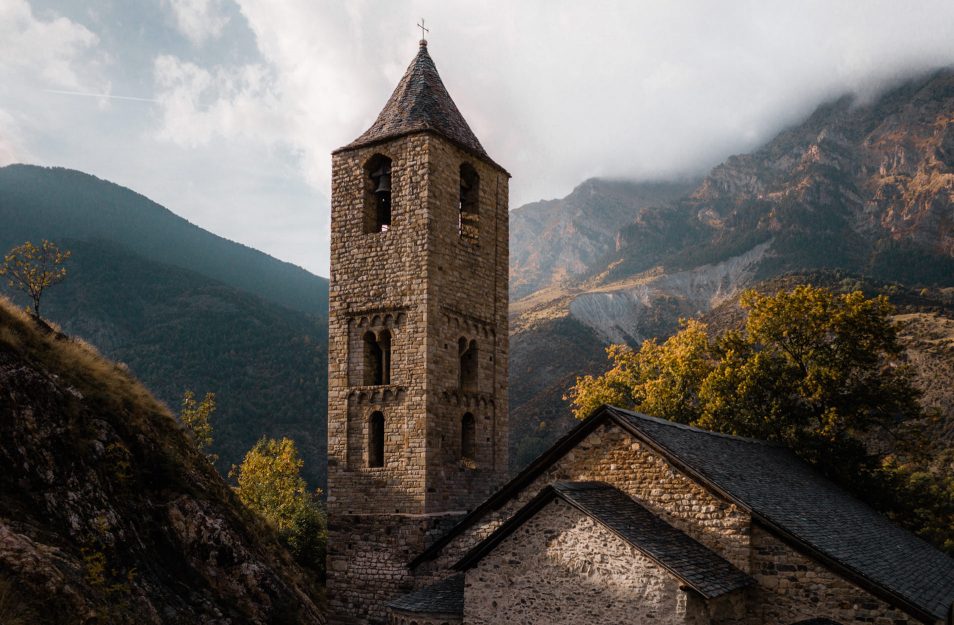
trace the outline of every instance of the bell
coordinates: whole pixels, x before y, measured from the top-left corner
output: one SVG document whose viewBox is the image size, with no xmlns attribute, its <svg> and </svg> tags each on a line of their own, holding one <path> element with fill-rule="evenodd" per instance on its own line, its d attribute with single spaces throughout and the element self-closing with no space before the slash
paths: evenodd
<svg viewBox="0 0 954 625">
<path fill-rule="evenodd" d="M 377 187 L 375 188 L 374 193 L 390 193 L 391 189 L 390 180 L 390 174 L 382 174 L 378 179 Z"/>
</svg>

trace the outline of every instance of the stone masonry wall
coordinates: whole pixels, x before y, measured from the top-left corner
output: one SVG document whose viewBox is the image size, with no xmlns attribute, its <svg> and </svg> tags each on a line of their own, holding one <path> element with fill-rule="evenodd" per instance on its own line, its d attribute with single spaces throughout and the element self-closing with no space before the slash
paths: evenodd
<svg viewBox="0 0 954 625">
<path fill-rule="evenodd" d="M 405 564 L 460 514 L 484 498 L 506 473 L 507 441 L 507 176 L 500 169 L 475 159 L 437 136 L 421 133 L 333 155 L 332 180 L 331 275 L 329 289 L 328 509 L 329 513 L 328 586 L 331 613 L 360 623 L 383 622 L 385 602 L 411 587 L 412 580 Z M 378 154 L 391 160 L 391 225 L 384 231 L 367 232 L 368 163 Z M 477 237 L 461 237 L 458 228 L 459 171 L 463 161 L 475 168 L 480 178 Z M 369 332 L 379 338 L 386 330 L 391 336 L 390 378 L 386 384 L 366 384 L 363 336 Z M 478 389 L 464 393 L 458 387 L 457 340 L 462 337 L 478 342 Z M 370 467 L 370 418 L 376 411 L 384 416 L 384 466 Z M 476 457 L 465 461 L 461 458 L 461 419 L 467 411 L 475 417 Z"/>
<path fill-rule="evenodd" d="M 426 507 L 429 512 L 472 509 L 501 484 L 507 473 L 508 441 L 508 244 L 508 176 L 498 168 L 476 158 L 440 137 L 428 138 L 430 168 L 428 182 L 429 213 L 428 300 L 429 339 L 428 362 L 429 389 L 428 398 L 428 487 Z M 463 164 L 473 167 L 479 177 L 477 237 L 460 234 L 460 169 Z M 472 391 L 459 388 L 458 341 L 477 342 L 477 389 Z M 473 462 L 461 460 L 461 422 L 467 411 L 476 417 L 476 457 Z"/>
<path fill-rule="evenodd" d="M 327 557 L 329 608 L 334 618 L 348 616 L 365 623 L 384 619 L 383 603 L 406 584 L 404 554 L 419 549 L 423 543 L 420 515 L 424 513 L 426 416 L 424 368 L 426 344 L 426 236 L 422 226 L 427 220 L 427 142 L 423 136 L 410 136 L 380 146 L 338 154 L 333 156 L 332 197 L 331 271 L 329 288 L 328 479 L 329 544 Z M 365 164 L 377 153 L 392 159 L 392 219 L 389 231 L 365 233 Z M 390 385 L 364 386 L 361 374 L 361 336 L 370 329 L 376 332 L 385 327 L 392 333 Z M 368 467 L 368 422 L 374 410 L 384 414 L 384 467 Z"/>
<path fill-rule="evenodd" d="M 448 544 L 434 562 L 422 564 L 416 572 L 419 577 L 418 585 L 423 585 L 446 575 L 446 571 L 468 550 L 484 538 L 549 484 L 559 480 L 587 481 L 594 480 L 610 483 L 629 495 L 672 525 L 682 530 L 744 571 L 749 570 L 749 515 L 735 505 L 717 498 L 678 471 L 660 456 L 615 424 L 609 423 L 588 435 L 578 445 L 498 510 L 493 511 Z"/>
<path fill-rule="evenodd" d="M 751 625 L 762 624 L 789 625 L 806 619 L 825 618 L 846 625 L 913 625 L 918 622 L 905 613 L 891 607 L 886 603 L 791 548 L 756 523 L 752 532 L 752 574 L 759 586 L 750 595 L 747 620 Z"/>
<path fill-rule="evenodd" d="M 460 615 L 448 614 L 423 614 L 390 610 L 388 616 L 388 625 L 460 625 L 462 621 Z"/>
<path fill-rule="evenodd" d="M 581 623 L 632 623 L 651 622 L 659 625 L 708 623 L 705 606 L 702 600 L 680 589 L 680 581 L 600 524 L 558 498 L 546 506 L 503 541 L 466 574 L 464 620 L 465 625 L 487 625 L 526 623 L 577 625 Z"/>
<path fill-rule="evenodd" d="M 424 548 L 428 536 L 443 529 L 454 520 L 437 516 L 363 515 L 329 515 L 329 531 L 327 569 L 329 606 L 332 613 L 331 622 L 383 623 L 386 619 L 385 606 L 387 602 L 414 589 L 414 581 L 405 564 Z"/>
</svg>

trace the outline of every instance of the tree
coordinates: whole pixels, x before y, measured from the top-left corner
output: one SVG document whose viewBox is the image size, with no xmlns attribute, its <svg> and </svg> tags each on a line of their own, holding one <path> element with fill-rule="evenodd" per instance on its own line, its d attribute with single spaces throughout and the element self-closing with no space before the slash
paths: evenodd
<svg viewBox="0 0 954 625">
<path fill-rule="evenodd" d="M 954 479 L 929 469 L 930 459 L 917 458 L 916 428 L 909 427 L 924 415 L 891 318 L 893 308 L 884 297 L 867 298 L 859 291 L 841 294 L 803 284 L 790 291 L 767 295 L 749 290 L 742 295 L 740 305 L 748 313 L 743 327 L 711 338 L 704 323 L 688 320 L 680 331 L 662 343 L 649 339 L 637 350 L 616 344 L 607 350 L 613 366 L 602 375 L 579 377 L 567 396 L 580 419 L 605 402 L 706 429 L 782 443 L 835 479 L 902 523 L 943 547 L 954 550 Z M 870 443 L 891 439 L 895 452 L 883 455 Z"/>
<path fill-rule="evenodd" d="M 646 413 L 682 423 L 689 423 L 699 418 L 702 412 L 699 391 L 702 382 L 714 366 L 706 325 L 694 320 L 683 321 L 683 330 L 660 344 L 654 339 L 645 341 L 638 352 L 624 345 L 612 345 L 606 350 L 614 366 L 599 377 L 587 376 L 578 378 L 575 385 L 564 399 L 572 400 L 574 414 L 581 420 L 602 404 L 608 404 L 638 409 Z"/>
<path fill-rule="evenodd" d="M 207 453 L 213 442 L 210 418 L 216 408 L 215 401 L 215 394 L 208 391 L 201 402 L 196 402 L 194 391 L 186 390 L 183 395 L 180 414 L 180 420 L 187 428 L 197 449 L 201 452 L 205 453 L 210 462 L 214 463 L 218 458 L 216 454 Z"/>
<path fill-rule="evenodd" d="M 645 341 L 637 352 L 625 346 L 612 346 L 607 350 L 615 366 L 599 377 L 581 377 L 567 395 L 580 419 L 601 403 L 615 403 L 668 419 L 727 433 L 770 440 L 801 449 L 812 440 L 844 445 L 877 428 L 886 428 L 921 415 L 910 372 L 903 362 L 903 352 L 891 319 L 892 307 L 883 296 L 869 299 L 859 292 L 837 295 L 826 289 L 803 284 L 788 292 L 765 295 L 750 290 L 743 294 L 739 303 L 748 313 L 743 330 L 731 330 L 711 339 L 706 326 L 698 321 L 685 321 L 683 329 L 660 345 L 654 340 Z"/>
<path fill-rule="evenodd" d="M 279 440 L 262 437 L 247 454 L 239 467 L 233 467 L 229 475 L 237 480 L 236 493 L 243 504 L 257 514 L 278 532 L 279 536 L 300 563 L 314 570 L 323 578 L 325 548 L 327 537 L 326 519 L 318 501 L 319 489 L 309 493 L 305 480 L 299 475 L 303 464 L 293 440 L 286 438 Z"/>
<path fill-rule="evenodd" d="M 64 263 L 72 255 L 69 250 L 60 250 L 56 244 L 44 239 L 39 248 L 29 241 L 13 248 L 6 254 L 0 267 L 0 276 L 5 276 L 9 287 L 23 292 L 32 297 L 34 316 L 40 319 L 40 303 L 42 295 L 48 288 L 64 279 L 67 273 Z"/>
</svg>

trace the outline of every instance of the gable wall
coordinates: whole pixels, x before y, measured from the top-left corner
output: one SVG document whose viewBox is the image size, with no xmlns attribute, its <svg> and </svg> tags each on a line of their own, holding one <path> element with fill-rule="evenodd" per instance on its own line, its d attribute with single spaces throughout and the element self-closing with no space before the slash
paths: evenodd
<svg viewBox="0 0 954 625">
<path fill-rule="evenodd" d="M 464 623 L 470 625 L 540 622 L 554 624 L 653 622 L 658 625 L 707 623 L 703 601 L 680 589 L 679 580 L 597 522 L 561 500 L 556 499 L 539 511 L 466 573 Z"/>
<path fill-rule="evenodd" d="M 716 498 L 678 471 L 658 454 L 647 447 L 613 422 L 601 426 L 585 438 L 573 449 L 498 510 L 491 512 L 448 544 L 435 561 L 420 565 L 416 573 L 421 579 L 421 585 L 445 576 L 447 570 L 469 550 L 540 492 L 546 485 L 559 480 L 596 480 L 612 484 L 638 501 L 672 525 L 682 530 L 744 571 L 749 570 L 749 515 L 733 504 Z"/>
<path fill-rule="evenodd" d="M 752 531 L 752 569 L 749 573 L 758 581 L 758 587 L 754 589 L 749 603 L 750 623 L 774 623 L 785 625 L 813 618 L 826 618 L 845 625 L 915 625 L 916 621 L 905 613 L 896 609 L 788 546 L 765 529 L 755 524 Z"/>
</svg>

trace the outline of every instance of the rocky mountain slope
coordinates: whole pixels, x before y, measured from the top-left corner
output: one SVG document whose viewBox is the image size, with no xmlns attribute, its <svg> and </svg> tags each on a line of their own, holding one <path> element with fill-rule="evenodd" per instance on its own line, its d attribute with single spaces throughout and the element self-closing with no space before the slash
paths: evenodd
<svg viewBox="0 0 954 625">
<path fill-rule="evenodd" d="M 67 279 L 44 295 L 44 314 L 70 334 L 86 339 L 111 358 L 122 361 L 166 404 L 176 410 L 184 390 L 216 392 L 218 409 L 213 416 L 214 451 L 220 455 L 219 469 L 226 472 L 262 435 L 293 437 L 306 461 L 304 472 L 311 484 L 323 485 L 325 473 L 327 302 L 327 280 L 201 230 L 132 191 L 76 171 L 25 166 L 0 168 L 0 253 L 25 240 L 52 239 L 73 251 Z"/>
<path fill-rule="evenodd" d="M 196 451 L 171 414 L 122 367 L 103 359 L 81 342 L 39 330 L 33 321 L 0 300 L 0 580 L 2 617 L 6 623 L 226 624 L 257 623 L 324 623 L 315 587 L 263 525 L 243 507 L 206 459 Z"/>
<path fill-rule="evenodd" d="M 525 205 L 511 213 L 510 236 L 511 296 L 516 299 L 551 285 L 556 285 L 571 280 L 615 250 L 619 229 L 632 222 L 642 209 L 655 207 L 679 198 L 692 190 L 695 184 L 688 182 L 634 182 L 590 179 L 577 186 L 571 194 L 562 199 L 541 201 Z M 538 245 L 545 240 L 546 246 Z"/>
<path fill-rule="evenodd" d="M 562 394 L 577 374 L 600 370 L 605 361 L 592 356 L 610 341 L 637 342 L 652 336 L 664 336 L 676 329 L 678 318 L 703 314 L 736 296 L 742 289 L 782 274 L 820 269 L 844 271 L 912 286 L 954 287 L 954 70 L 947 69 L 903 84 L 866 103 L 846 97 L 819 107 L 809 118 L 752 153 L 730 157 L 684 197 L 635 210 L 615 234 L 613 250 L 569 279 L 545 285 L 512 301 L 512 388 L 527 389 L 511 398 L 514 453 L 540 430 L 552 432 L 540 440 L 550 440 L 569 424 L 568 416 L 558 416 L 559 424 L 540 415 L 566 414 Z M 538 237 L 515 241 L 518 248 L 554 248 L 571 260 L 579 256 L 572 238 L 550 243 L 548 221 L 560 223 L 561 214 L 536 216 Z M 548 380 L 517 381 L 520 375 L 538 375 L 546 369 Z M 597 185 L 589 202 L 598 208 L 600 189 Z M 580 245 L 585 254 L 592 244 L 585 236 Z M 621 205 L 617 197 L 608 197 L 606 206 Z M 609 211 L 615 221 L 624 219 L 614 210 Z M 514 210 L 514 221 L 523 209 Z"/>
</svg>

